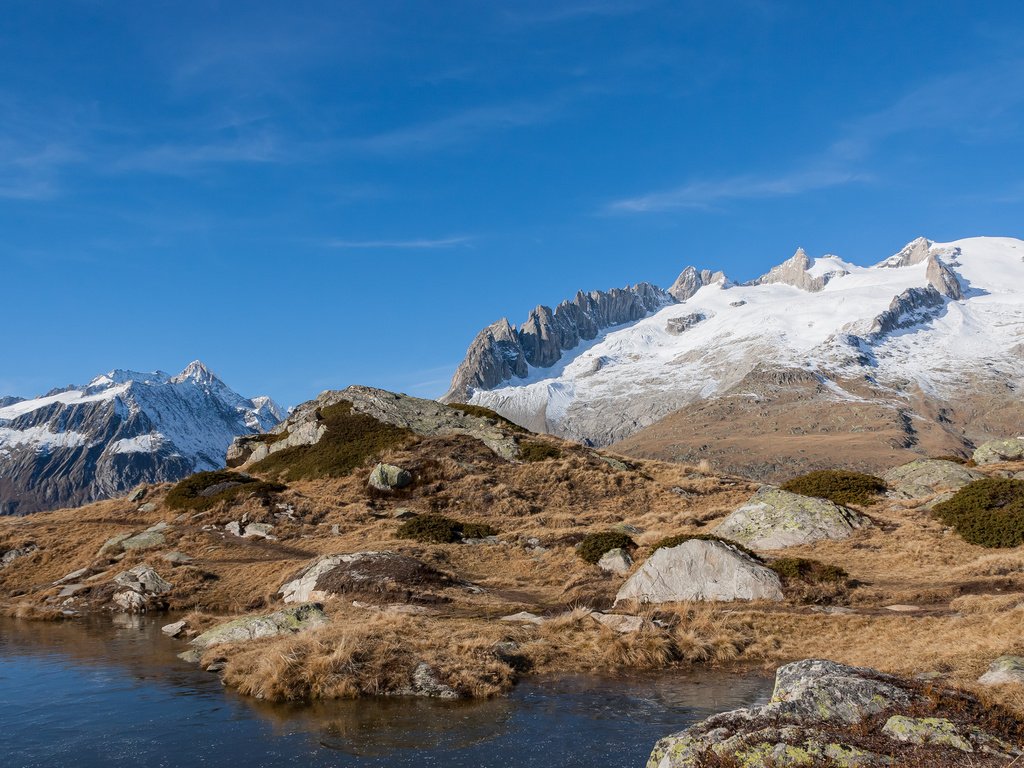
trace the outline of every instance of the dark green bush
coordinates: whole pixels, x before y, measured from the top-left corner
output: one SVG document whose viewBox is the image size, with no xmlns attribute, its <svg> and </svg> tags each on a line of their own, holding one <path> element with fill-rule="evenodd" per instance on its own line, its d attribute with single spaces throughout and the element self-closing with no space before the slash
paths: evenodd
<svg viewBox="0 0 1024 768">
<path fill-rule="evenodd" d="M 465 538 L 483 538 L 489 536 L 497 535 L 498 531 L 488 524 L 482 523 L 465 523 L 442 515 L 430 513 L 419 515 L 404 522 L 398 529 L 396 535 L 400 538 L 412 539 L 422 543 L 453 543 Z"/>
<path fill-rule="evenodd" d="M 264 497 L 285 490 L 286 486 L 280 483 L 262 481 L 249 476 L 227 470 L 212 471 L 196 473 L 178 482 L 168 493 L 165 499 L 165 505 L 173 509 L 184 509 L 203 510 L 211 508 L 220 502 L 231 500 L 244 493 L 248 495 L 256 494 Z M 228 483 L 236 484 L 211 494 L 203 494 L 215 486 Z"/>
<path fill-rule="evenodd" d="M 847 583 L 849 579 L 847 572 L 843 569 L 837 566 L 806 558 L 794 557 L 784 557 L 772 561 L 767 564 L 783 581 L 801 581 L 814 584 L 831 583 Z"/>
<path fill-rule="evenodd" d="M 413 434 L 410 430 L 383 423 L 367 415 L 353 411 L 350 402 L 344 401 L 320 410 L 318 418 L 327 430 L 319 442 L 313 445 L 292 447 L 273 453 L 251 466 L 252 471 L 277 476 L 283 475 L 290 480 L 345 476 L 371 458 L 409 439 Z"/>
<path fill-rule="evenodd" d="M 511 431 L 523 433 L 529 431 L 491 409 L 479 405 L 459 403 L 449 403 L 448 407 L 476 417 L 493 420 L 501 426 Z"/>
<path fill-rule="evenodd" d="M 526 462 L 537 462 L 552 459 L 559 459 L 563 456 L 560 448 L 554 445 L 544 442 L 531 440 L 519 442 L 520 453 L 522 460 Z"/>
<path fill-rule="evenodd" d="M 742 552 L 758 562 L 762 562 L 762 558 L 757 553 L 738 543 L 725 538 L 709 534 L 679 534 L 674 536 L 664 538 L 655 544 L 651 554 L 662 548 L 671 548 L 692 540 L 717 541 L 728 545 Z"/>
<path fill-rule="evenodd" d="M 1014 547 L 1024 544 L 1024 480 L 997 478 L 986 478 L 973 482 L 962 488 L 948 501 L 936 505 L 933 512 L 938 519 L 951 526 L 968 542 L 987 547 Z"/>
<path fill-rule="evenodd" d="M 781 486 L 782 490 L 807 496 L 827 499 L 837 504 L 844 505 L 853 504 L 866 506 L 875 502 L 887 489 L 885 484 L 880 478 L 866 474 L 843 470 L 820 470 L 789 480 Z"/>
<path fill-rule="evenodd" d="M 577 554 L 584 560 L 595 565 L 603 555 L 611 550 L 618 548 L 633 550 L 636 546 L 635 542 L 627 535 L 620 532 L 609 531 L 587 534 L 577 546 Z"/>
</svg>

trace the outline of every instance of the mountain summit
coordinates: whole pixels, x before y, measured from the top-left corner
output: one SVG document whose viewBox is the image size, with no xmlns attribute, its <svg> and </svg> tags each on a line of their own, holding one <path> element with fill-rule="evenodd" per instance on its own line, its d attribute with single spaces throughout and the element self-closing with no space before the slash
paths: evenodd
<svg viewBox="0 0 1024 768">
<path fill-rule="evenodd" d="M 482 371 L 481 364 L 517 356 L 514 339 L 486 330 L 475 340 L 446 397 L 486 406 L 529 428 L 600 445 L 624 441 L 619 447 L 643 455 L 686 460 L 711 458 L 764 478 L 815 464 L 814 453 L 827 444 L 832 458 L 868 468 L 895 458 L 892 452 L 964 452 L 980 441 L 1024 430 L 1024 411 L 1018 394 L 1024 375 L 1024 241 L 1007 238 L 973 238 L 942 244 L 920 238 L 871 267 L 860 267 L 833 255 L 812 258 L 802 249 L 755 281 L 737 285 L 720 273 L 688 267 L 667 293 L 650 285 L 650 293 L 669 301 L 648 306 L 641 317 L 621 315 L 541 361 Z M 716 455 L 716 449 L 742 436 L 748 458 Z M 551 311 L 541 306 L 530 316 L 547 317 Z"/>
<path fill-rule="evenodd" d="M 176 480 L 195 472 L 223 467 L 225 452 L 235 436 L 265 431 L 281 420 L 282 410 L 269 398 L 246 399 L 233 391 L 200 361 L 194 361 L 175 377 L 160 371 L 147 373 L 116 369 L 93 379 L 86 385 L 56 389 L 36 399 L 3 398 L 0 408 L 0 514 L 20 514 L 78 504 L 123 494 L 139 483 Z"/>
</svg>

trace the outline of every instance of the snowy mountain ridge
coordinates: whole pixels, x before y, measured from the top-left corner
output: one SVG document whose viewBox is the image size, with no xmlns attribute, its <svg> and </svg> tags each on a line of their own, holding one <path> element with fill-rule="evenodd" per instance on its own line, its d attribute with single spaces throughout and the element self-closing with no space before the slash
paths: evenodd
<svg viewBox="0 0 1024 768">
<path fill-rule="evenodd" d="M 728 394 L 756 369 L 797 369 L 813 373 L 837 400 L 860 398 L 844 382 L 857 380 L 873 387 L 875 397 L 892 397 L 895 408 L 918 394 L 943 404 L 963 400 L 967 380 L 995 398 L 1024 385 L 1024 241 L 985 237 L 936 244 L 921 237 L 870 267 L 860 267 L 831 254 L 812 259 L 802 250 L 761 277 L 745 284 L 731 283 L 724 274 L 687 268 L 670 291 L 675 301 L 632 323 L 607 329 L 576 345 L 548 367 L 530 365 L 522 376 L 511 376 L 491 388 L 477 387 L 465 393 L 468 402 L 489 407 L 527 427 L 604 445 L 626 438 L 676 410 Z M 974 439 L 967 428 L 964 443 Z"/>
<path fill-rule="evenodd" d="M 280 421 L 284 412 L 269 397 L 247 399 L 233 391 L 198 360 L 177 374 L 115 370 L 97 377 L 84 386 L 57 389 L 35 399 L 6 398 L 0 410 L 0 514 L 16 514 L 86 502 L 126 492 L 139 483 L 179 479 L 193 472 L 223 467 L 226 449 L 237 435 L 265 431 Z"/>
</svg>

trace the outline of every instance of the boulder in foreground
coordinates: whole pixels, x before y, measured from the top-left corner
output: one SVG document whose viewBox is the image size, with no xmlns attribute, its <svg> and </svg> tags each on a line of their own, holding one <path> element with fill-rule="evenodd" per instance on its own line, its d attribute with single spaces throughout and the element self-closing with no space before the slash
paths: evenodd
<svg viewBox="0 0 1024 768">
<path fill-rule="evenodd" d="M 976 480 L 983 478 L 983 474 L 955 462 L 935 459 L 923 459 L 893 468 L 882 477 L 895 496 L 912 499 L 920 498 L 945 491 L 957 490 Z"/>
<path fill-rule="evenodd" d="M 308 603 L 291 607 L 263 616 L 247 616 L 217 625 L 194 638 L 190 643 L 198 652 L 214 646 L 229 643 L 249 641 L 263 638 L 295 633 L 320 626 L 326 623 L 326 616 L 321 605 L 314 603 Z"/>
<path fill-rule="evenodd" d="M 763 487 L 745 504 L 729 515 L 715 530 L 715 534 L 756 550 L 776 550 L 827 539 L 836 540 L 848 538 L 853 532 L 870 523 L 866 518 L 847 508 L 822 498 L 814 498 L 770 487 Z"/>
<path fill-rule="evenodd" d="M 774 572 L 757 562 L 750 556 L 723 542 L 713 540 L 691 539 L 677 546 L 658 549 L 625 583 L 618 592 L 615 603 L 634 601 L 640 604 L 682 602 L 688 601 L 783 600 L 783 594 L 780 579 Z"/>
<path fill-rule="evenodd" d="M 1003 765 L 1023 753 L 1016 745 L 1024 730 L 1014 718 L 987 718 L 988 712 L 968 694 L 949 691 L 927 692 L 919 685 L 871 670 L 820 660 L 805 660 L 781 667 L 777 672 L 774 691 L 768 705 L 719 714 L 658 742 L 649 759 L 647 768 L 706 768 L 723 765 L 739 765 L 748 768 L 778 768 L 782 766 L 876 766 L 902 764 L 901 757 L 914 757 L 914 765 L 942 767 Z"/>
</svg>

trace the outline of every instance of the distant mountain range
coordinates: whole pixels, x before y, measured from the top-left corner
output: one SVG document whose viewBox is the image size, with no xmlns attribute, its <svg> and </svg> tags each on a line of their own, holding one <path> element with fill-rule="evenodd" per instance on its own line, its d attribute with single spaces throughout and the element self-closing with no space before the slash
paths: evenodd
<svg viewBox="0 0 1024 768">
<path fill-rule="evenodd" d="M 267 397 L 246 399 L 229 388 L 198 360 L 177 375 L 116 370 L 96 378 L 86 385 L 53 390 L 35 399 L 0 397 L 0 514 L 20 514 L 75 505 L 122 494 L 139 484 L 175 480 L 195 472 L 223 467 L 227 448 L 236 436 L 264 431 L 278 423 L 283 415 L 279 406 Z"/>
<path fill-rule="evenodd" d="M 645 284 L 606 293 L 581 294 L 553 310 L 538 306 L 518 328 L 503 319 L 478 333 L 443 400 L 482 404 L 531 429 L 655 458 L 692 461 L 707 458 L 721 468 L 771 480 L 808 467 L 844 465 L 873 469 L 917 453 L 965 453 L 978 441 L 1024 432 L 1024 411 L 1020 394 L 1024 379 L 1024 241 L 1007 238 L 974 238 L 941 244 L 920 238 L 871 267 L 860 267 L 831 254 L 813 259 L 802 250 L 755 281 L 737 285 L 720 272 L 687 267 L 667 291 Z"/>
</svg>

